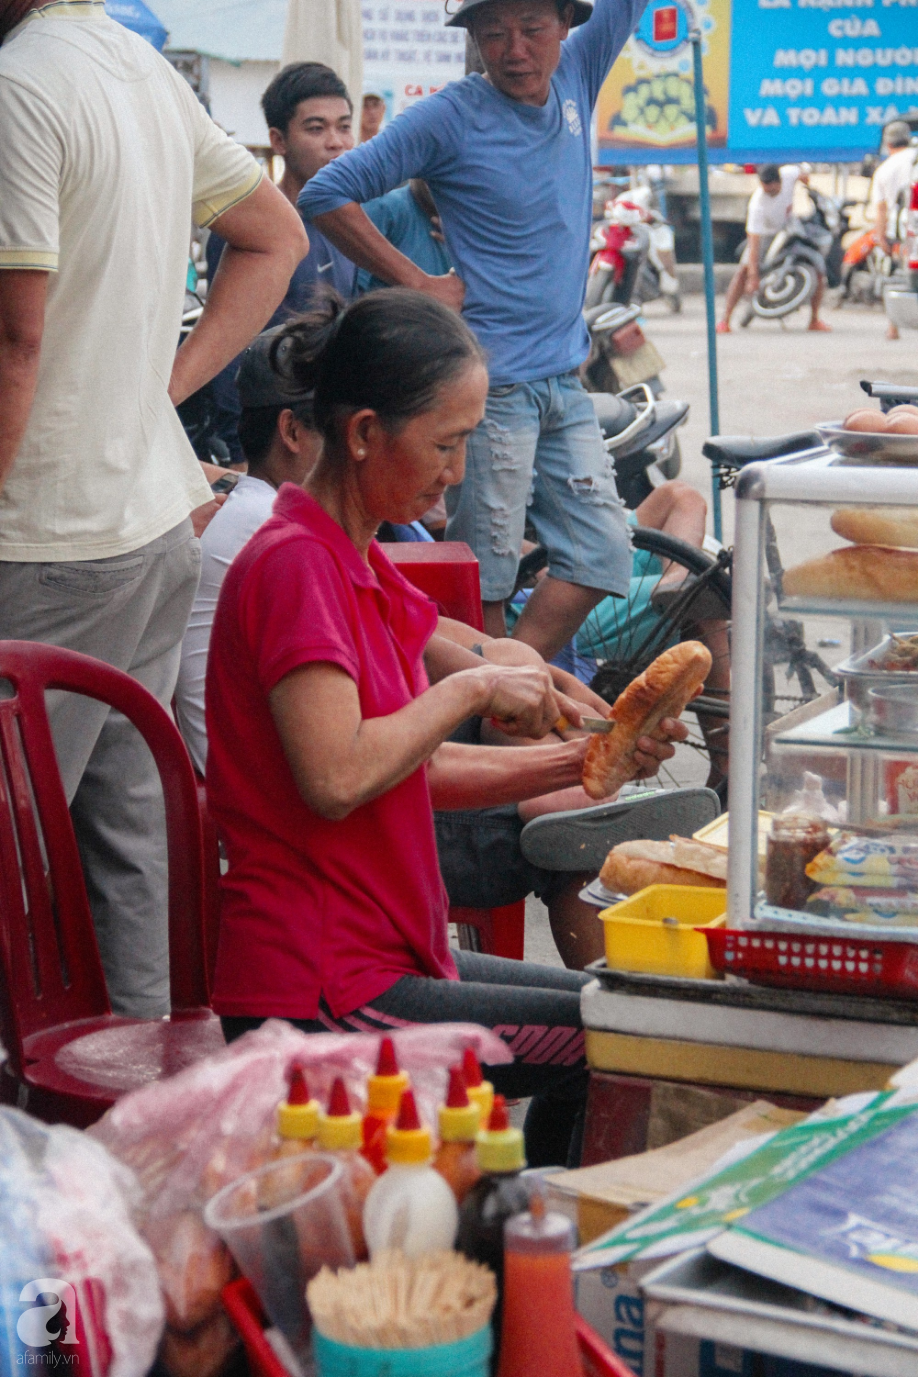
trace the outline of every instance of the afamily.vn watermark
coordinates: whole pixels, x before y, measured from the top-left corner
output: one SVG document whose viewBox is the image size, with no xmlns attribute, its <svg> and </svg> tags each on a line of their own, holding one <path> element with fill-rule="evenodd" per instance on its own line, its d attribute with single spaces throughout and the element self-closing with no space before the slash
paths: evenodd
<svg viewBox="0 0 918 1377">
<path fill-rule="evenodd" d="M 16 1326 L 18 1337 L 26 1347 L 25 1351 L 18 1354 L 16 1360 L 19 1366 L 36 1366 L 51 1370 L 64 1370 L 79 1366 L 78 1340 L 76 1332 L 77 1299 L 74 1287 L 60 1279 L 41 1278 L 31 1281 L 22 1289 L 19 1299 L 21 1304 L 27 1307 L 18 1318 Z"/>
</svg>

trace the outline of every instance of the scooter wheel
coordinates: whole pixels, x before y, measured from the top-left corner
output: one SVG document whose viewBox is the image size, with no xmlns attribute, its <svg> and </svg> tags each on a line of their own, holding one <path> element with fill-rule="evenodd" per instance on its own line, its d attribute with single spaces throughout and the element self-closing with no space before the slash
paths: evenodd
<svg viewBox="0 0 918 1377">
<path fill-rule="evenodd" d="M 676 314 L 680 314 L 682 310 L 681 294 L 675 293 L 667 295 L 665 299 L 671 313 Z"/>
<path fill-rule="evenodd" d="M 740 302 L 738 306 L 737 317 L 738 322 L 741 328 L 747 328 L 754 317 L 755 311 L 752 301 L 745 296 Z"/>
</svg>

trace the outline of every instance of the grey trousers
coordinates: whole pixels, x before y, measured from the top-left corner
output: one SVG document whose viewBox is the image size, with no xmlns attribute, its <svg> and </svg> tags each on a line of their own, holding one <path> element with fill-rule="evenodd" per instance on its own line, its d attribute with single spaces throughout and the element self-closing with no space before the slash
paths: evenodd
<svg viewBox="0 0 918 1377">
<path fill-rule="evenodd" d="M 47 696 L 52 732 L 80 852 L 112 1008 L 117 1014 L 156 1019 L 169 1011 L 167 859 L 162 791 L 153 758 L 136 729 L 119 713 L 82 696 L 58 693 Z M 132 675 L 168 709 L 177 679 L 181 644 L 197 588 L 200 571 L 200 547 L 188 519 L 163 536 L 129 554 L 101 560 L 66 563 L 0 562 L 0 639 L 33 640 L 84 652 Z"/>
</svg>

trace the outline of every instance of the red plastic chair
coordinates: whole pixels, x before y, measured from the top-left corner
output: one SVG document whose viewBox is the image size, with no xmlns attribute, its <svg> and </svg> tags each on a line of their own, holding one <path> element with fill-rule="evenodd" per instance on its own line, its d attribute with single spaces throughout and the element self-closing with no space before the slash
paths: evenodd
<svg viewBox="0 0 918 1377">
<path fill-rule="evenodd" d="M 85 655 L 37 643 L 0 641 L 0 680 L 11 684 L 14 696 L 0 699 L 0 1037 L 8 1054 L 2 1096 L 43 1119 L 83 1127 L 95 1121 L 122 1092 L 175 1071 L 224 1044 L 219 1021 L 210 1010 L 204 939 L 201 823 L 192 766 L 182 739 L 167 713 L 143 687 L 127 675 Z M 79 693 L 117 708 L 140 731 L 155 759 L 164 789 L 168 846 L 171 1019 L 145 1021 L 114 1016 L 111 1012 L 78 851 L 48 722 L 44 693 L 51 688 Z"/>
</svg>

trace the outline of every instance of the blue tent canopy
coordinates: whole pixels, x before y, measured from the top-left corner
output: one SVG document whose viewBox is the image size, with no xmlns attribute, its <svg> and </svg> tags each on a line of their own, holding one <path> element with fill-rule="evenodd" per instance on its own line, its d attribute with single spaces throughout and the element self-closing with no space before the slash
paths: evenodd
<svg viewBox="0 0 918 1377">
<path fill-rule="evenodd" d="M 155 14 L 140 0 L 105 0 L 105 11 L 110 17 L 149 41 L 156 49 L 161 51 L 168 37 L 167 31 Z"/>
</svg>

